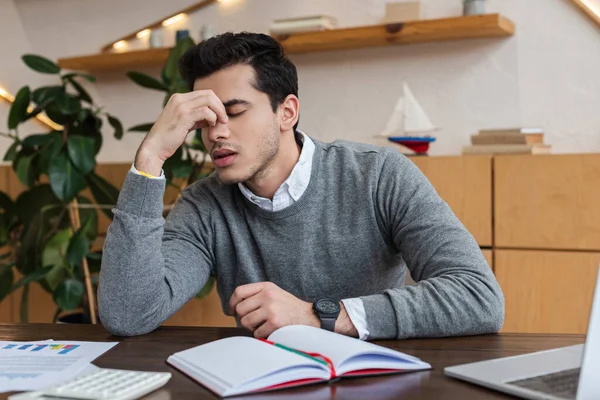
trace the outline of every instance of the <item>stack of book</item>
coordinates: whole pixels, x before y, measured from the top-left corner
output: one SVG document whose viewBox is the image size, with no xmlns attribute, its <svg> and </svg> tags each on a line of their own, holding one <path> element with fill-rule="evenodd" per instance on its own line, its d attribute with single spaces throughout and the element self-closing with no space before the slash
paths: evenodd
<svg viewBox="0 0 600 400">
<path fill-rule="evenodd" d="M 471 136 L 471 146 L 463 147 L 463 154 L 549 154 L 552 146 L 544 144 L 544 133 L 542 128 L 515 128 L 513 129 L 500 129 L 480 130 L 478 134 Z"/>
<path fill-rule="evenodd" d="M 270 29 L 270 34 L 273 36 L 280 36 L 294 33 L 307 32 L 322 31 L 335 29 L 337 26 L 337 20 L 331 16 L 323 15 L 318 15 L 314 16 L 310 16 L 295 18 L 273 20 Z"/>
</svg>

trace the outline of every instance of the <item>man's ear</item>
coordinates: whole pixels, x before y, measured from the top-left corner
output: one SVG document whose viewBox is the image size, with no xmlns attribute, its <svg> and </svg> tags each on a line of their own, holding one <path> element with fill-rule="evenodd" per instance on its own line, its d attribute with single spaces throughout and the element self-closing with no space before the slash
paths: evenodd
<svg viewBox="0 0 600 400">
<path fill-rule="evenodd" d="M 279 107 L 280 117 L 280 129 L 282 132 L 292 130 L 294 126 L 298 120 L 299 116 L 299 99 L 294 95 L 288 95 Z"/>
</svg>

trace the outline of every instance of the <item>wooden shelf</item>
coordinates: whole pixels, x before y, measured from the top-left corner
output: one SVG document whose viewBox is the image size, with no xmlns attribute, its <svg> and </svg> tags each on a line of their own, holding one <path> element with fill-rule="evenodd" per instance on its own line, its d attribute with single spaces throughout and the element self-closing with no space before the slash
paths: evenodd
<svg viewBox="0 0 600 400">
<path fill-rule="evenodd" d="M 506 37 L 513 35 L 515 30 L 514 24 L 506 18 L 498 14 L 481 15 L 431 20 L 423 20 L 404 23 L 378 25 L 340 29 L 318 32 L 301 33 L 276 37 L 282 44 L 288 54 L 306 53 L 311 52 L 418 43 L 437 42 L 465 39 L 483 38 Z M 169 48 L 160 48 L 119 53 L 102 53 L 94 55 L 59 59 L 58 63 L 60 67 L 65 69 L 95 71 L 120 70 L 127 68 L 138 68 L 161 64 L 165 62 L 169 52 Z"/>
</svg>

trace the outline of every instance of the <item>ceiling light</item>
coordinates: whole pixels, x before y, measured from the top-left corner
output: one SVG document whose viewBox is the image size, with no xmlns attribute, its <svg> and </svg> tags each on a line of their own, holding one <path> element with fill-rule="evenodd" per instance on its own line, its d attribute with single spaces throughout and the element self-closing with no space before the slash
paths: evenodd
<svg viewBox="0 0 600 400">
<path fill-rule="evenodd" d="M 165 27 L 172 25 L 184 19 L 186 15 L 185 13 L 180 13 L 163 21 L 162 24 Z"/>
<path fill-rule="evenodd" d="M 138 39 L 142 39 L 150 35 L 151 30 L 149 29 L 144 29 L 136 34 L 136 36 Z"/>
</svg>

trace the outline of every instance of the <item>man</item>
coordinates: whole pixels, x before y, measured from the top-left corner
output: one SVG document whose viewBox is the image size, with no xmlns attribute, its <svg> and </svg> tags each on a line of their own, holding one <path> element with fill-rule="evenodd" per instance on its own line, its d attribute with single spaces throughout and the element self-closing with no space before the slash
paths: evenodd
<svg viewBox="0 0 600 400">
<path fill-rule="evenodd" d="M 180 69 L 193 91 L 173 96 L 138 149 L 132 169 L 127 175 L 106 240 L 98 293 L 100 317 L 107 330 L 119 335 L 135 335 L 151 332 L 197 294 L 212 273 L 216 278 L 223 309 L 257 337 L 266 337 L 281 326 L 304 323 L 363 339 L 428 337 L 498 332 L 503 322 L 504 297 L 477 244 L 414 164 L 394 149 L 343 141 L 322 143 L 297 130 L 299 107 L 296 67 L 286 58 L 279 43 L 264 34 L 228 33 L 210 39 L 189 50 L 180 60 Z M 202 128 L 202 137 L 216 168 L 215 174 L 188 187 L 165 221 L 162 217 L 165 184 L 161 166 L 177 150 L 191 130 Z M 404 287 L 406 268 L 418 284 Z"/>
</svg>

